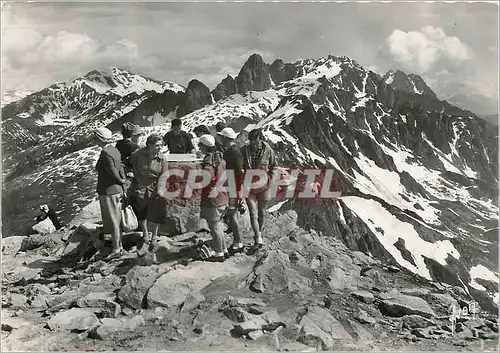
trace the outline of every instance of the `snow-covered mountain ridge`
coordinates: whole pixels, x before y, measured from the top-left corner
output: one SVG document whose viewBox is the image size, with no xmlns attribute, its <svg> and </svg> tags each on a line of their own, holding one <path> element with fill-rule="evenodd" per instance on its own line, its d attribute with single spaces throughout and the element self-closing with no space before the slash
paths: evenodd
<svg viewBox="0 0 500 353">
<path fill-rule="evenodd" d="M 124 88 L 117 89 L 99 75 L 90 75 L 92 84 L 85 83 L 89 78 L 79 80 L 80 90 L 88 93 L 80 105 L 86 107 L 72 120 L 78 122 L 50 135 L 46 133 L 31 146 L 17 145 L 19 153 L 4 153 L 4 163 L 10 172 L 6 182 L 4 196 L 18 200 L 17 204 L 4 208 L 4 233 L 15 234 L 38 205 L 40 194 L 51 195 L 67 220 L 94 197 L 95 175 L 92 169 L 98 153 L 88 140 L 92 128 L 104 125 L 116 132 L 125 120 L 141 124 L 146 133 L 167 133 L 171 117 L 182 116 L 185 128 L 190 130 L 199 124 L 213 125 L 222 120 L 241 132 L 239 140 L 244 142 L 247 131 L 256 126 L 261 128 L 276 151 L 282 165 L 310 165 L 317 163 L 334 169 L 341 182 L 343 198 L 312 207 L 292 200 L 273 206 L 277 213 L 292 208 L 298 211 L 300 224 L 341 239 L 350 248 L 393 260 L 401 267 L 424 279 L 445 282 L 460 286 L 491 310 L 496 310 L 491 298 L 498 300 L 498 292 L 491 287 L 498 266 L 497 143 L 496 129 L 472 114 L 440 100 L 428 91 L 417 76 L 391 72 L 383 77 L 365 69 L 350 58 L 333 56 L 290 64 L 277 60 L 269 66 L 258 56 L 252 56 L 244 65 L 237 78 L 227 77 L 211 92 L 198 82 L 182 90 L 170 85 L 160 93 L 156 82 L 147 82 L 148 90 L 120 95 Z M 18 133 L 17 140 L 30 139 L 24 135 L 35 134 L 28 125 L 24 130 L 7 128 L 4 134 Z M 54 97 L 52 104 L 60 104 L 59 98 Z"/>
</svg>

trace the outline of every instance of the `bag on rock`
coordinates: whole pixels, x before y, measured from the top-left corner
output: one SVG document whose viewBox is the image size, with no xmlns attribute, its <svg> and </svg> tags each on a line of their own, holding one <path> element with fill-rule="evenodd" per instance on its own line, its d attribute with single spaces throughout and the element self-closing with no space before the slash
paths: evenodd
<svg viewBox="0 0 500 353">
<path fill-rule="evenodd" d="M 32 227 L 33 230 L 42 235 L 46 235 L 56 231 L 56 229 L 53 223 L 50 219 L 51 218 L 46 218 L 46 219 L 38 223 Z"/>
<path fill-rule="evenodd" d="M 129 205 L 122 210 L 122 213 L 121 226 L 124 233 L 135 231 L 138 227 L 138 221 L 136 216 L 133 210 L 131 205 Z"/>
</svg>

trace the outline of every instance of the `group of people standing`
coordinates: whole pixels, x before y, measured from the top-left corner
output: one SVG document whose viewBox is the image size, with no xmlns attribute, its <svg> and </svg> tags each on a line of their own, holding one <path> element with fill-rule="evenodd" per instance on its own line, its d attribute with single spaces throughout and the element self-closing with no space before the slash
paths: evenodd
<svg viewBox="0 0 500 353">
<path fill-rule="evenodd" d="M 170 153 L 195 153 L 202 159 L 201 167 L 210 173 L 212 181 L 201 191 L 200 216 L 207 221 L 213 239 L 212 248 L 209 255 L 203 260 L 215 262 L 222 262 L 233 254 L 244 250 L 238 219 L 238 212 L 242 204 L 241 186 L 243 182 L 245 171 L 253 169 L 265 170 L 271 175 L 277 166 L 274 151 L 265 141 L 261 130 L 254 130 L 249 133 L 249 144 L 239 148 L 235 142 L 237 135 L 233 129 L 220 123 L 216 127 L 216 133 L 214 137 L 206 125 L 199 125 L 193 131 L 197 137 L 198 152 L 190 134 L 182 130 L 182 123 L 180 119 L 175 119 L 169 132 L 164 136 L 153 134 L 147 138 L 145 147 L 140 147 L 137 141 L 142 132 L 138 126 L 126 123 L 122 128 L 123 139 L 112 145 L 112 132 L 106 128 L 99 128 L 94 131 L 96 142 L 102 149 L 96 168 L 98 175 L 97 189 L 102 215 L 104 232 L 111 233 L 113 241 L 113 250 L 106 260 L 122 257 L 124 252 L 121 242 L 121 211 L 125 202 L 131 205 L 137 217 L 143 236 L 142 245 L 137 249 L 138 255 L 142 256 L 156 247 L 159 226 L 167 222 L 168 204 L 159 187 L 159 181 L 168 168 L 167 157 L 161 152 L 163 145 L 167 146 Z M 268 185 L 256 190 L 251 190 L 245 197 L 254 234 L 254 244 L 249 251 L 255 251 L 264 245 L 261 233 L 264 225 L 264 216 L 269 198 Z M 218 180 L 228 169 L 234 172 L 238 192 L 237 197 L 232 197 L 225 192 L 219 192 L 216 197 L 209 197 Z M 228 248 L 222 226 L 225 219 L 233 235 L 233 244 Z"/>
</svg>

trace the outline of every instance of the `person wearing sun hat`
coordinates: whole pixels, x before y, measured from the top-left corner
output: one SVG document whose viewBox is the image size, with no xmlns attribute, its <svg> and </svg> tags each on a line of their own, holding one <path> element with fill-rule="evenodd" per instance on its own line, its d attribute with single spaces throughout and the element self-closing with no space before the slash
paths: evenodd
<svg viewBox="0 0 500 353">
<path fill-rule="evenodd" d="M 200 218 L 204 218 L 207 221 L 213 240 L 211 256 L 203 260 L 214 262 L 222 262 L 229 256 L 224 235 L 222 229 L 222 219 L 226 211 L 228 200 L 226 192 L 220 191 L 216 197 L 210 197 L 210 194 L 216 185 L 218 179 L 225 171 L 225 162 L 221 153 L 216 150 L 215 139 L 212 135 L 206 134 L 199 137 L 199 147 L 204 156 L 201 164 L 202 168 L 210 173 L 211 177 L 211 182 L 202 190 L 200 206 Z"/>
<path fill-rule="evenodd" d="M 121 239 L 122 235 L 121 224 L 121 213 L 125 181 L 125 173 L 121 161 L 121 155 L 117 148 L 112 145 L 112 132 L 104 127 L 94 130 L 95 143 L 102 148 L 100 156 L 95 167 L 98 175 L 97 188 L 103 224 L 103 229 L 105 233 L 111 234 L 113 243 L 113 248 L 112 253 L 105 259 L 108 260 L 118 258 L 124 254 Z"/>
<path fill-rule="evenodd" d="M 230 127 L 226 127 L 217 133 L 220 137 L 225 150 L 223 157 L 226 163 L 226 170 L 232 170 L 234 174 L 237 194 L 239 194 L 243 180 L 243 175 L 244 171 L 243 166 L 243 157 L 240 150 L 237 146 L 235 142 L 237 135 L 235 131 Z M 240 229 L 238 221 L 238 210 L 243 201 L 238 197 L 230 197 L 229 200 L 227 214 L 226 214 L 228 229 L 233 235 L 233 243 L 229 250 L 232 253 L 242 252 L 244 247 L 241 238 Z"/>
</svg>

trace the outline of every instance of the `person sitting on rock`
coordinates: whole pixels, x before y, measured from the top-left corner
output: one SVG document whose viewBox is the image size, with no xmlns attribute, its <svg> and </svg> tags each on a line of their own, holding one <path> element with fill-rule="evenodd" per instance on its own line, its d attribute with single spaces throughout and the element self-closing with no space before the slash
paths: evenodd
<svg viewBox="0 0 500 353">
<path fill-rule="evenodd" d="M 166 156 L 160 153 L 163 143 L 161 135 L 152 134 L 147 139 L 145 147 L 134 152 L 130 158 L 134 176 L 129 192 L 129 203 L 133 209 L 143 234 L 143 242 L 141 246 L 138 250 L 138 255 L 143 256 L 149 251 L 154 250 L 157 244 L 157 237 L 160 224 L 166 224 L 167 220 L 167 201 L 158 193 L 159 181 L 161 177 L 167 172 L 168 166 Z M 149 226 L 151 233 L 147 230 Z"/>
<path fill-rule="evenodd" d="M 192 140 L 192 136 L 186 132 L 182 130 L 182 123 L 181 119 L 173 119 L 171 125 L 171 130 L 165 134 L 163 140 L 168 149 L 171 154 L 182 154 L 195 153 L 195 149 Z"/>
<path fill-rule="evenodd" d="M 116 142 L 116 147 L 119 151 L 121 155 L 122 162 L 124 166 L 125 173 L 128 174 L 132 172 L 132 167 L 130 163 L 130 157 L 132 153 L 140 148 L 138 140 L 142 133 L 139 126 L 131 123 L 126 122 L 122 126 L 122 132 L 123 139 Z"/>
<path fill-rule="evenodd" d="M 249 143 L 241 148 L 245 172 L 254 169 L 265 170 L 271 179 L 277 165 L 274 150 L 264 140 L 263 132 L 259 129 L 255 129 L 249 132 Z M 265 210 L 270 199 L 269 188 L 269 182 L 261 188 L 249 190 L 246 195 L 246 201 L 248 208 L 252 227 L 254 234 L 254 247 L 252 253 L 263 246 L 263 242 L 261 234 L 264 224 Z"/>
<path fill-rule="evenodd" d="M 222 262 L 229 257 L 225 237 L 222 230 L 222 220 L 227 208 L 228 200 L 227 193 L 223 191 L 218 192 L 216 197 L 210 197 L 210 194 L 216 185 L 218 179 L 224 172 L 225 166 L 225 162 L 221 153 L 216 151 L 215 142 L 215 138 L 211 135 L 206 135 L 200 136 L 199 147 L 204 154 L 204 158 L 201 165 L 203 169 L 209 172 L 211 176 L 211 182 L 202 190 L 200 208 L 200 218 L 204 218 L 207 222 L 213 239 L 212 249 L 214 252 L 211 256 L 204 260 L 212 262 Z"/>
<path fill-rule="evenodd" d="M 104 233 L 111 233 L 113 244 L 113 251 L 105 260 L 111 260 L 121 257 L 124 253 L 122 245 L 122 233 L 121 222 L 124 192 L 124 185 L 127 181 L 121 160 L 121 155 L 117 148 L 112 145 L 112 133 L 108 128 L 101 127 L 94 131 L 95 140 L 97 145 L 102 148 L 100 156 L 95 167 L 98 175 L 97 182 L 97 189 L 101 211 Z"/>
<path fill-rule="evenodd" d="M 35 218 L 36 223 L 42 222 L 43 221 L 48 218 L 51 220 L 56 230 L 58 230 L 62 228 L 62 227 L 54 210 L 46 204 L 42 204 L 44 205 L 40 205 L 40 210 L 42 213 Z"/>
</svg>

